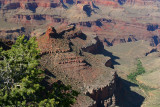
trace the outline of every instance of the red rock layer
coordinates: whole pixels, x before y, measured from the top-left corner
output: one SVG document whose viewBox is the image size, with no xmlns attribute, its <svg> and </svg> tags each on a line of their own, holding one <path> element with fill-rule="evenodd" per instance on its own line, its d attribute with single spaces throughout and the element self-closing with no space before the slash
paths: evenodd
<svg viewBox="0 0 160 107">
<path fill-rule="evenodd" d="M 147 25 L 145 24 L 140 24 L 138 19 L 144 19 L 149 17 L 147 16 L 141 16 L 137 18 L 131 17 L 130 19 L 130 23 L 128 22 L 123 21 L 119 20 L 114 20 L 114 21 L 103 18 L 93 21 L 86 21 L 75 23 L 73 23 L 81 27 L 81 29 L 87 31 L 94 32 L 99 36 L 102 41 L 106 40 L 110 45 L 112 45 L 120 43 L 124 43 L 130 41 L 135 41 L 141 39 L 148 40 L 152 42 L 151 40 L 152 36 L 157 35 L 157 32 L 160 32 L 160 29 L 156 29 L 158 30 L 152 32 L 148 31 L 147 30 Z M 23 9 L 33 9 L 32 11 L 38 7 L 51 8 L 55 8 L 62 5 L 63 1 L 65 3 L 75 4 L 73 3 L 82 4 L 86 4 L 91 6 L 92 9 L 93 5 L 93 4 L 100 5 L 112 6 L 116 8 L 122 8 L 122 7 L 119 2 L 119 0 L 62 0 L 60 3 L 60 0 L 52 0 L 52 2 L 49 0 L 41 1 L 43 0 L 2 0 L 0 1 L 1 3 L 0 4 L 5 5 L 4 12 L 5 14 L 5 10 L 16 9 L 20 8 Z M 42 14 L 36 14 L 32 13 L 28 15 L 24 14 L 20 14 L 16 13 L 18 14 L 12 15 L 7 19 L 8 22 L 12 22 L 21 23 L 25 25 L 39 25 L 43 24 L 47 21 L 49 21 L 53 24 L 55 25 L 59 23 L 68 24 L 69 24 L 68 19 L 62 18 L 61 16 L 55 17 L 54 15 Z M 131 5 L 153 5 L 153 3 L 157 0 L 128 0 L 124 3 Z M 154 17 L 158 18 L 160 17 L 156 16 Z M 82 8 L 80 9 L 83 9 L 83 5 Z"/>
<path fill-rule="evenodd" d="M 47 7 L 58 6 L 58 4 L 62 1 L 58 0 L 53 0 L 52 2 L 49 0 L 44 0 L 46 1 L 40 0 L 1 0 L 1 3 L 4 5 L 8 4 L 17 3 L 18 6 L 19 4 L 21 8 L 23 8 L 26 6 L 23 4 L 28 3 L 30 2 L 31 4 L 32 2 L 36 3 L 38 7 Z M 117 0 L 112 1 L 114 0 L 63 0 L 63 3 L 67 3 L 72 4 L 70 3 L 81 4 L 88 4 L 92 5 L 92 2 L 96 4 L 104 5 L 109 6 L 111 6 L 118 7 L 119 3 L 119 1 Z M 124 3 L 132 5 L 136 4 L 141 5 L 150 5 L 155 4 L 153 3 L 157 0 L 146 0 L 148 1 L 142 0 L 128 0 Z"/>
<path fill-rule="evenodd" d="M 64 32 L 61 37 L 61 33 L 57 34 L 56 30 L 55 29 L 50 27 L 47 31 L 45 35 L 37 39 L 39 48 L 40 49 L 42 54 L 42 58 L 40 62 L 42 66 L 49 70 L 50 71 L 55 74 L 56 77 L 61 79 L 63 82 L 72 84 L 72 87 L 80 90 L 80 91 L 83 96 L 83 97 L 80 95 L 79 97 L 86 98 L 87 97 L 92 99 L 92 103 L 87 100 L 86 99 L 83 103 L 82 99 L 76 98 L 79 99 L 79 100 L 76 105 L 72 105 L 75 107 L 80 107 L 81 105 L 88 106 L 92 106 L 96 105 L 97 106 L 99 105 L 107 107 L 112 105 L 113 107 L 116 103 L 114 93 L 116 89 L 116 82 L 117 76 L 115 72 L 113 71 L 105 71 L 107 70 L 104 64 L 99 67 L 96 67 L 98 66 L 102 63 L 102 59 L 95 58 L 95 56 L 90 55 L 86 57 L 92 60 L 95 60 L 98 65 L 95 67 L 90 65 L 86 60 L 84 56 L 80 55 L 80 47 L 71 48 L 70 44 L 72 42 L 71 41 Z M 75 37 L 74 32 L 72 36 L 73 37 L 72 41 L 74 41 Z M 106 75 L 102 79 L 102 74 Z M 72 32 L 70 31 L 66 29 L 68 33 L 69 32 Z M 73 46 L 75 46 L 74 44 L 73 42 Z M 97 47 L 95 46 L 95 48 L 99 48 Z M 81 45 L 80 43 L 78 46 Z M 82 41 L 85 42 L 85 40 Z M 94 105 L 93 103 L 94 100 Z"/>
</svg>

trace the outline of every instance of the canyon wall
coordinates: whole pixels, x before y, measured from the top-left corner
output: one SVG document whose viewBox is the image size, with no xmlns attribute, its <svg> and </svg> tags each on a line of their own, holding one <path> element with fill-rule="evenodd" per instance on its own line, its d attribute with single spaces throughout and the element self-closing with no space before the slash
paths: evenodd
<svg viewBox="0 0 160 107">
<path fill-rule="evenodd" d="M 58 6 L 59 3 L 77 4 L 91 4 L 92 6 L 92 3 L 103 5 L 109 6 L 110 5 L 117 7 L 119 5 L 128 4 L 132 5 L 136 4 L 141 5 L 152 5 L 158 0 L 145 0 L 147 1 L 143 0 L 51 0 L 53 1 L 49 0 L 44 0 L 46 1 L 40 0 L 2 0 L 0 1 L 2 5 L 10 4 L 11 7 L 15 7 L 16 4 L 19 7 L 23 8 L 26 6 L 23 4 L 27 3 L 31 5 L 30 6 L 32 5 L 34 8 L 34 6 L 43 7 L 53 7 Z"/>
<path fill-rule="evenodd" d="M 32 34 L 36 34 L 35 30 L 40 28 L 43 29 L 49 25 L 58 25 L 64 24 L 66 25 L 71 24 L 79 26 L 81 30 L 90 32 L 94 32 L 104 44 L 108 46 L 112 46 L 120 43 L 133 42 L 139 40 L 143 40 L 150 41 L 152 46 L 157 46 L 158 44 L 154 42 L 157 41 L 153 38 L 157 36 L 159 37 L 160 30 L 159 29 L 160 24 L 158 20 L 159 20 L 160 16 L 158 11 L 159 11 L 159 0 L 51 0 L 44 0 L 46 1 L 38 0 L 0 0 L 0 18 L 7 22 L 12 22 L 18 24 L 22 24 L 26 29 L 30 29 L 25 31 L 28 35 Z M 156 29 L 153 27 L 157 27 Z M 148 8 L 145 7 L 148 6 Z"/>
<path fill-rule="evenodd" d="M 54 29 L 56 28 L 49 27 L 47 31 L 46 30 L 46 34 L 41 37 L 37 38 L 38 44 L 39 49 L 41 50 L 41 54 L 42 58 L 40 61 L 42 67 L 45 69 L 49 70 L 52 74 L 56 76 L 56 79 L 59 79 L 63 81 L 63 83 L 67 84 L 72 85 L 73 89 L 74 89 L 78 90 L 81 94 L 78 96 L 77 101 L 73 106 L 76 107 L 89 107 L 87 106 L 96 107 L 103 106 L 107 107 L 116 105 L 116 90 L 118 90 L 116 86 L 118 77 L 116 73 L 112 68 L 111 70 L 111 65 L 105 66 L 105 62 L 110 63 L 110 57 L 106 57 L 102 55 L 101 56 L 97 56 L 97 54 L 92 54 L 89 52 L 84 52 L 81 48 L 85 44 L 87 44 L 88 39 L 85 40 L 81 39 L 81 35 L 77 35 L 75 38 L 75 33 L 73 33 L 72 30 L 67 32 L 72 32 L 72 41 L 65 33 L 63 34 L 60 32 L 56 32 L 58 31 Z M 98 39 L 94 39 L 96 40 L 94 47 L 93 45 L 91 49 L 88 49 L 93 51 L 92 48 L 98 49 L 100 45 Z M 75 41 L 81 41 L 77 44 L 76 45 L 77 42 Z M 87 48 L 91 48 L 89 44 Z M 52 82 L 54 81 L 49 81 Z"/>
</svg>

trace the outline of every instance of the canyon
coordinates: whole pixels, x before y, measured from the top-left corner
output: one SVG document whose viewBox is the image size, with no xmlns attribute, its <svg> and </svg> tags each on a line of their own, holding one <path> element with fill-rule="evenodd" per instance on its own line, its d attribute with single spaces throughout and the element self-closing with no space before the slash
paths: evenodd
<svg viewBox="0 0 160 107">
<path fill-rule="evenodd" d="M 37 38 L 38 46 L 40 50 L 41 54 L 40 64 L 42 69 L 50 74 L 46 80 L 50 85 L 55 82 L 60 80 L 67 85 L 71 85 L 73 89 L 81 93 L 77 98 L 77 100 L 73 107 L 101 107 L 124 106 L 137 107 L 141 105 L 144 99 L 144 96 L 139 95 L 135 92 L 133 92 L 129 89 L 126 90 L 124 82 L 125 80 L 118 76 L 119 72 L 118 69 L 114 69 L 115 67 L 117 68 L 115 64 L 119 57 L 113 55 L 109 51 L 105 49 L 105 47 L 101 41 L 99 40 L 98 36 L 84 36 L 82 31 L 77 32 L 79 29 L 74 26 L 70 26 L 70 29 L 66 26 L 65 30 L 56 29 L 50 26 L 44 35 Z M 148 50 L 143 51 L 148 53 Z M 132 103 L 133 100 L 136 103 Z"/>
<path fill-rule="evenodd" d="M 19 35 L 25 34 L 27 38 L 35 36 L 37 38 L 38 46 L 40 50 L 41 56 L 40 64 L 42 69 L 51 73 L 48 79 L 48 83 L 51 84 L 56 81 L 61 80 L 64 84 L 73 86 L 71 87 L 80 92 L 76 102 L 72 107 L 108 107 L 112 106 L 129 107 L 150 107 L 154 105 L 159 106 L 160 105 L 158 101 L 160 93 L 159 92 L 159 67 L 160 33 L 160 20 L 159 22 L 160 14 L 160 0 L 44 0 L 0 0 L 0 37 L 3 42 L 0 41 L 0 44 L 7 49 L 9 49 L 8 45 L 13 43 Z M 132 72 L 136 72 L 136 64 L 137 59 L 141 59 L 147 72 L 146 74 L 138 76 L 136 80 L 144 85 L 155 89 L 146 92 L 136 84 L 128 81 L 127 76 Z M 152 65 L 152 68 L 147 66 Z"/>
<path fill-rule="evenodd" d="M 59 0 L 49 0 L 45 1 L 37 0 L 1 0 L 0 3 L 0 19 L 5 23 L 1 23 L 2 29 L 4 24 L 8 25 L 8 22 L 11 26 L 16 24 L 19 27 L 23 27 L 23 29 L 21 28 L 16 29 L 16 27 L 4 30 L 0 29 L 1 35 L 6 35 L 4 36 L 14 40 L 16 37 L 15 35 L 21 34 L 20 32 L 26 33 L 28 36 L 40 35 L 45 33 L 45 28 L 50 25 L 58 26 L 62 26 L 72 24 L 74 24 L 80 27 L 80 29 L 89 33 L 98 35 L 100 39 L 105 45 L 112 46 L 120 43 L 133 42 L 131 41 L 143 40 L 150 41 L 151 46 L 158 46 L 159 42 L 159 31 L 160 33 L 159 26 L 159 4 L 160 4 L 158 0 L 146 0 L 148 1 L 140 0 Z M 12 36 L 9 32 L 16 32 Z"/>
<path fill-rule="evenodd" d="M 75 38 L 75 32 L 70 33 L 70 36 L 66 35 L 66 33 L 58 32 L 57 31 L 54 27 L 49 27 L 45 35 L 42 36 L 37 39 L 38 43 L 38 48 L 39 48 L 41 52 L 41 56 L 42 56 L 40 61 L 42 68 L 42 69 L 46 69 L 52 73 L 52 74 L 57 78 L 53 80 L 55 81 L 60 79 L 64 84 L 71 85 L 73 89 L 74 89 L 80 92 L 80 95 L 78 96 L 76 104 L 72 105 L 75 107 L 86 107 L 90 106 L 94 107 L 101 106 L 115 106 L 116 104 L 116 100 L 115 95 L 116 97 L 117 83 L 118 77 L 116 73 L 113 69 L 110 68 L 114 65 L 111 64 L 113 63 L 109 61 L 110 59 L 111 58 L 103 55 L 94 55 L 95 50 L 100 50 L 97 52 L 102 52 L 103 54 L 103 49 L 99 48 L 104 45 L 99 41 L 95 38 L 95 43 L 93 43 L 92 47 L 89 52 L 85 52 L 83 46 L 86 42 L 86 45 L 92 37 L 87 37 L 86 40 L 81 39 L 83 35 L 80 32 Z M 51 85 L 53 81 L 52 82 L 50 79 L 48 81 Z M 90 47 L 90 44 L 89 46 L 85 46 L 86 48 Z M 73 30 L 69 31 L 65 31 L 70 32 Z M 106 63 L 106 65 L 104 64 L 102 63 Z M 72 29 L 73 27 L 69 28 Z M 79 41 L 78 43 L 76 42 Z"/>
</svg>

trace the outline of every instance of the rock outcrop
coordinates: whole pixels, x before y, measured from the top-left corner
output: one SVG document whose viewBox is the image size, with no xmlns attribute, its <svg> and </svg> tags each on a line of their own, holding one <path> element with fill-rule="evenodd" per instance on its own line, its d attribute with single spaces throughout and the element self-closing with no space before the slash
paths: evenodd
<svg viewBox="0 0 160 107">
<path fill-rule="evenodd" d="M 15 40 L 17 37 L 17 35 L 18 37 L 20 33 L 21 35 L 22 31 L 24 34 L 24 27 L 19 27 L 17 28 L 8 29 L 4 28 L 0 29 L 0 38 L 12 40 Z"/>
<path fill-rule="evenodd" d="M 27 6 L 32 7 L 34 7 L 35 9 L 36 6 L 41 7 L 39 6 L 44 7 L 55 7 L 59 5 L 60 4 L 66 3 L 69 4 L 88 4 L 92 5 L 92 8 L 94 4 L 99 4 L 109 6 L 109 5 L 116 6 L 126 4 L 130 4 L 135 5 L 133 4 L 144 5 L 150 5 L 155 4 L 153 3 L 157 0 L 146 0 L 148 1 L 140 0 L 60 0 L 62 1 L 58 0 L 44 0 L 46 1 L 40 0 L 11 0 L 13 1 L 9 0 L 1 0 L 1 5 L 5 5 L 10 4 L 10 8 L 9 6 L 9 9 L 20 8 L 26 8 Z M 7 6 L 5 7 L 8 7 L 9 5 Z"/>
<path fill-rule="evenodd" d="M 159 27 L 160 23 L 158 21 L 160 17 L 158 11 L 160 2 L 157 0 L 118 0 L 51 0 L 44 0 L 46 1 L 38 0 L 0 0 L 0 18 L 7 22 L 13 22 L 17 24 L 22 24 L 27 30 L 25 31 L 27 35 L 34 34 L 35 29 L 44 29 L 46 26 L 54 24 L 56 27 L 63 23 L 67 25 L 71 24 L 79 26 L 83 31 L 95 32 L 101 41 L 108 41 L 103 43 L 105 44 L 109 46 L 115 45 L 120 43 L 133 42 L 138 40 L 142 40 L 151 41 L 152 46 L 158 45 L 151 40 L 153 36 L 159 36 L 159 31 L 160 33 Z M 146 9 L 146 6 L 151 7 Z"/>
<path fill-rule="evenodd" d="M 59 32 L 54 29 L 56 28 L 50 27 L 49 27 L 45 35 L 37 39 L 39 48 L 41 50 L 41 54 L 42 58 L 40 62 L 43 68 L 48 70 L 52 72 L 52 74 L 56 76 L 56 79 L 59 79 L 63 81 L 63 83 L 67 84 L 72 85 L 73 89 L 77 90 L 81 93 L 78 97 L 77 103 L 72 106 L 78 107 L 82 107 L 94 106 L 96 107 L 103 106 L 107 107 L 112 105 L 112 106 L 116 105 L 116 86 L 116 82 L 118 77 L 116 73 L 113 69 L 110 68 L 114 65 L 112 65 L 106 64 L 108 65 L 106 68 L 105 63 L 109 61 L 112 58 L 101 55 L 97 55 L 94 49 L 94 53 L 92 55 L 93 47 L 98 49 L 98 45 L 97 46 L 91 46 L 91 50 L 89 44 L 86 48 L 92 51 L 84 52 L 82 48 L 84 44 L 88 41 L 86 37 L 86 40 L 82 39 L 82 34 L 77 34 L 74 32 L 73 34 L 72 30 L 67 32 L 72 32 L 70 37 L 70 38 L 64 33 L 62 33 L 59 29 Z M 97 37 L 97 39 L 92 38 L 97 42 L 94 43 L 100 42 Z M 77 35 L 76 37 L 73 35 Z"/>
<path fill-rule="evenodd" d="M 62 80 L 63 83 L 72 85 L 74 89 L 78 90 L 81 93 L 78 97 L 77 103 L 73 106 L 78 107 L 87 107 L 112 106 L 116 105 L 118 100 L 117 89 L 117 75 L 112 68 L 114 68 L 113 63 L 112 54 L 108 55 L 108 52 L 104 49 L 104 45 L 109 46 L 116 45 L 122 43 L 139 41 L 140 40 L 149 41 L 151 46 L 157 47 L 144 54 L 147 56 L 152 53 L 160 50 L 160 24 L 159 20 L 160 16 L 159 9 L 160 4 L 159 0 L 0 0 L 0 38 L 5 38 L 14 40 L 19 35 L 24 34 L 29 37 L 32 36 L 36 36 L 37 38 L 39 48 L 41 51 L 42 60 L 40 61 L 43 68 L 48 70 L 52 72 L 55 76 L 57 80 Z M 50 27 L 45 33 L 46 26 L 49 26 L 54 24 L 55 28 Z M 54 82 L 51 80 L 47 80 L 51 83 Z M 125 100 L 122 96 L 121 100 Z M 7 45 L 1 44 L 5 47 Z M 118 87 L 119 90 L 122 89 Z M 133 99 L 128 99 L 131 101 Z"/>
</svg>

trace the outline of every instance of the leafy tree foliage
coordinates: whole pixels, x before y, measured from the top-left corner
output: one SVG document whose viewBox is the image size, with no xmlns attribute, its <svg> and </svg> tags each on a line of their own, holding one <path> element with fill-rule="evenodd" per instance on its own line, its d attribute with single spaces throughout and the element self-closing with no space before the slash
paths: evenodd
<svg viewBox="0 0 160 107">
<path fill-rule="evenodd" d="M 56 83 L 54 83 L 53 88 L 51 91 L 46 90 L 46 88 L 39 83 L 44 79 L 43 72 L 42 70 L 38 69 L 39 63 L 38 59 L 40 58 L 39 55 L 39 50 L 37 50 L 37 43 L 35 42 L 35 38 L 31 38 L 31 39 L 27 41 L 24 36 L 19 36 L 16 42 L 12 47 L 10 50 L 4 51 L 0 48 L 0 106 L 41 106 L 46 107 L 44 106 L 51 107 L 61 105 L 62 107 L 66 105 L 69 106 L 74 103 L 75 99 L 75 97 L 79 94 L 75 91 L 70 89 L 72 88 L 62 84 Z"/>
</svg>

